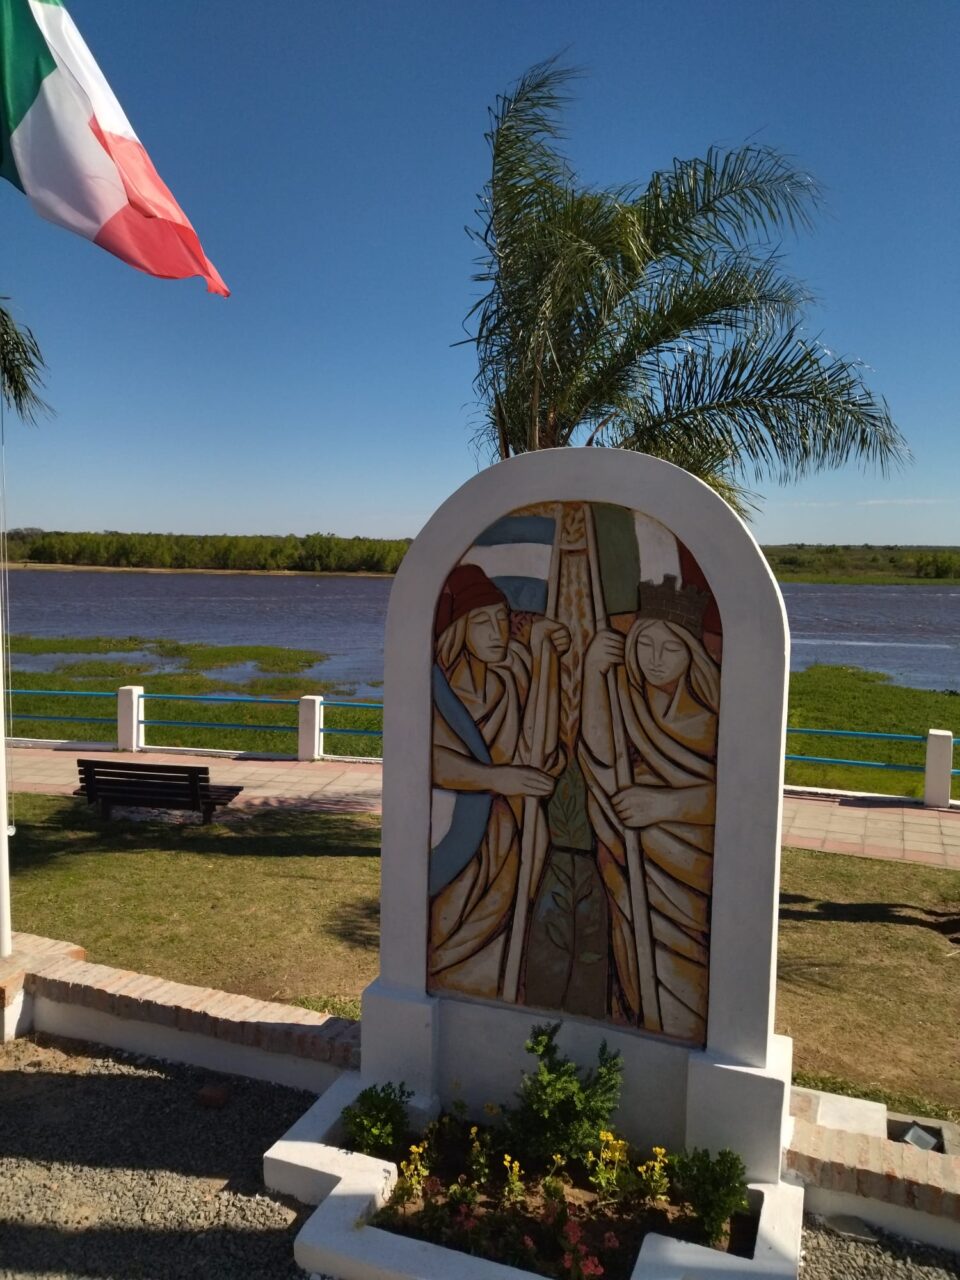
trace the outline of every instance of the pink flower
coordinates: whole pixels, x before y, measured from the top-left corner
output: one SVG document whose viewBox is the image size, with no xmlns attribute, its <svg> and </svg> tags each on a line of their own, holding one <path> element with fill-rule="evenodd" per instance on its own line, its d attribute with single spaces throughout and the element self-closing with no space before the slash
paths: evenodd
<svg viewBox="0 0 960 1280">
<path fill-rule="evenodd" d="M 582 1233 L 582 1226 L 576 1221 L 569 1218 L 563 1229 L 563 1235 L 570 1244 L 575 1244 L 581 1239 Z"/>
<path fill-rule="evenodd" d="M 523 1235 L 522 1242 L 524 1247 L 531 1252 L 535 1250 L 535 1244 L 529 1235 Z"/>
<path fill-rule="evenodd" d="M 581 1270 L 584 1277 L 601 1277 L 604 1273 L 604 1269 L 596 1257 L 592 1255 L 589 1257 L 582 1258 L 580 1264 Z"/>
<path fill-rule="evenodd" d="M 619 1248 L 620 1243 L 616 1235 L 611 1231 L 609 1231 L 605 1234 L 603 1242 L 604 1248 L 611 1250 L 614 1250 Z"/>
<path fill-rule="evenodd" d="M 470 1208 L 467 1204 L 462 1203 L 458 1207 L 457 1213 L 459 1220 L 459 1226 L 466 1230 L 471 1230 L 478 1225 L 478 1221 L 476 1217 L 472 1215 Z"/>
<path fill-rule="evenodd" d="M 563 1264 L 564 1268 L 569 1270 L 573 1268 L 574 1262 L 573 1255 L 568 1252 L 563 1255 Z"/>
</svg>

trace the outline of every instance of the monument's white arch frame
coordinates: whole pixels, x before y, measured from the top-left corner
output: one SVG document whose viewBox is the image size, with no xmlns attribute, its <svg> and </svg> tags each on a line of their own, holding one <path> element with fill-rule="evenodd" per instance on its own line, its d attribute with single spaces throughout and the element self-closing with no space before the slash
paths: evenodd
<svg viewBox="0 0 960 1280">
<path fill-rule="evenodd" d="M 707 1045 L 702 1051 L 649 1035 L 605 1026 L 606 1039 L 624 1053 L 627 1076 L 620 1121 L 628 1136 L 671 1144 L 732 1145 L 744 1154 L 752 1176 L 777 1181 L 790 1061 L 790 1042 L 773 1035 L 777 904 L 789 639 L 782 598 L 764 557 L 746 526 L 709 486 L 667 462 L 625 451 L 581 448 L 544 451 L 513 458 L 475 476 L 442 505 L 412 544 L 394 583 L 388 614 L 385 683 L 381 973 L 363 997 L 362 1072 L 369 1080 L 404 1079 L 422 1095 L 447 1099 L 461 1088 L 468 1101 L 509 1098 L 525 1060 L 522 1046 L 532 1023 L 561 1016 L 487 1001 L 431 997 L 425 993 L 431 764 L 431 677 L 434 609 L 447 574 L 476 537 L 495 520 L 529 504 L 554 501 L 600 501 L 642 512 L 671 529 L 697 559 L 717 600 L 723 631 Z M 560 1042 L 573 1056 L 594 1059 L 598 1023 L 566 1016 Z"/>
</svg>

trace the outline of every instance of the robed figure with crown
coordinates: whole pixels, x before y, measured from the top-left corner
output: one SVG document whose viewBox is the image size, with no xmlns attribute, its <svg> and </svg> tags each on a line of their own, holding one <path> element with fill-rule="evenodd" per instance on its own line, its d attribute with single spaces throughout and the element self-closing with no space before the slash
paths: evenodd
<svg viewBox="0 0 960 1280">
<path fill-rule="evenodd" d="M 607 895 L 614 966 L 610 1015 L 615 1019 L 701 1045 L 705 1041 L 708 991 L 709 931 L 720 670 L 702 642 L 702 614 L 709 597 L 666 576 L 663 583 L 641 582 L 638 614 L 627 634 L 604 628 L 598 630 L 585 655 L 578 757 L 586 781 L 588 814 L 597 840 L 597 863 Z M 625 786 L 623 764 L 617 762 L 617 743 L 627 737 L 630 782 Z M 630 886 L 630 874 L 642 876 L 642 885 Z M 636 919 L 638 902 L 649 918 Z"/>
</svg>

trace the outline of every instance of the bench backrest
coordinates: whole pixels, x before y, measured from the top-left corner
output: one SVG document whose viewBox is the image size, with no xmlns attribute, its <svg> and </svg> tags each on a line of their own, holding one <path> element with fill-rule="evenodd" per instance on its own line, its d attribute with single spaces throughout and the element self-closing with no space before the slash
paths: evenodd
<svg viewBox="0 0 960 1280">
<path fill-rule="evenodd" d="M 146 802 L 153 801 L 157 807 L 188 804 L 191 808 L 201 809 L 204 803 L 203 792 L 209 785 L 209 770 L 207 766 L 153 764 L 136 762 L 77 759 L 80 779 L 89 801 L 101 799 L 122 801 L 133 793 Z"/>
</svg>

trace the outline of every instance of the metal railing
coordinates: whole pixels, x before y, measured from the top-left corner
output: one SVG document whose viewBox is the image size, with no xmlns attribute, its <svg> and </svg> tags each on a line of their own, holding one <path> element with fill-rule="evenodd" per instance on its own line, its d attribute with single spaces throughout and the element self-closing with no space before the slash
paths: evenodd
<svg viewBox="0 0 960 1280">
<path fill-rule="evenodd" d="M 109 717 L 75 715 L 11 713 L 8 718 L 12 721 L 21 720 L 36 721 L 40 720 L 79 723 L 92 723 L 116 725 L 117 721 L 116 715 Z M 24 690 L 12 689 L 8 691 L 11 696 L 18 696 L 22 695 L 93 698 L 117 700 L 117 692 L 46 690 Z"/>
<path fill-rule="evenodd" d="M 13 721 L 42 721 L 116 725 L 116 742 L 120 749 L 137 751 L 170 749 L 146 741 L 145 730 L 151 727 L 285 733 L 298 734 L 297 759 L 343 758 L 346 753 L 326 751 L 328 738 L 382 738 L 382 728 L 361 728 L 325 723 L 327 709 L 383 710 L 382 702 L 362 702 L 311 695 L 297 699 L 223 694 L 203 695 L 148 693 L 140 686 L 124 686 L 115 692 L 26 689 L 10 689 L 11 696 L 113 699 L 117 705 L 116 717 L 17 712 L 10 717 Z M 878 731 L 829 729 L 790 726 L 787 735 L 927 744 L 925 763 L 907 763 L 785 752 L 786 762 L 924 774 L 925 803 L 949 803 L 951 780 L 960 775 L 960 769 L 952 767 L 956 741 L 948 731 L 931 730 L 926 734 L 883 733 Z M 145 714 L 147 701 L 184 703 L 288 706 L 297 708 L 297 724 L 151 717 Z M 173 750 L 201 752 L 220 748 L 177 747 Z"/>
<path fill-rule="evenodd" d="M 232 723 L 228 722 L 155 719 L 138 716 L 138 726 L 152 726 L 175 727 L 288 732 L 298 733 L 298 725 L 280 725 L 263 722 L 253 723 Z M 141 706 L 148 699 L 163 701 L 193 702 L 225 704 L 240 703 L 247 705 L 299 705 L 299 699 L 281 699 L 277 698 L 229 695 L 193 695 L 153 694 L 144 692 L 139 695 Z"/>
<path fill-rule="evenodd" d="M 883 769 L 908 772 L 925 772 L 925 765 L 859 760 L 831 757 L 811 756 L 787 753 L 784 758 L 788 761 Z M 787 735 L 794 734 L 843 738 L 874 739 L 892 741 L 926 742 L 926 736 L 913 734 L 893 734 L 869 731 L 795 728 L 788 727 L 786 731 Z"/>
<path fill-rule="evenodd" d="M 115 726 L 115 742 L 121 751 L 170 750 L 181 752 L 221 751 L 220 747 L 187 747 L 150 743 L 146 739 L 146 729 L 153 727 L 195 730 L 293 733 L 298 735 L 296 758 L 302 759 L 350 758 L 345 751 L 329 751 L 329 738 L 382 738 L 382 728 L 361 728 L 323 722 L 327 708 L 382 711 L 382 703 L 360 702 L 314 695 L 301 698 L 282 698 L 219 694 L 200 695 L 149 693 L 139 686 L 123 686 L 115 692 L 98 692 L 40 689 L 10 689 L 11 697 L 88 697 L 114 699 L 117 713 L 112 717 L 76 716 L 52 711 L 16 712 L 10 716 L 10 720 L 37 722 L 79 722 Z M 255 721 L 173 718 L 147 715 L 147 700 L 163 703 L 229 704 L 246 706 L 288 706 L 297 708 L 296 723 L 271 723 L 263 719 Z M 44 741 L 31 738 L 23 741 Z"/>
<path fill-rule="evenodd" d="M 924 804 L 933 807 L 944 807 L 950 804 L 953 777 L 960 776 L 960 769 L 953 768 L 953 755 L 957 742 L 949 731 L 930 729 L 926 735 L 893 733 L 861 730 L 846 730 L 787 727 L 786 734 L 839 738 L 925 743 L 925 759 L 923 764 L 806 755 L 786 752 L 784 760 L 791 762 L 924 774 Z"/>
</svg>

